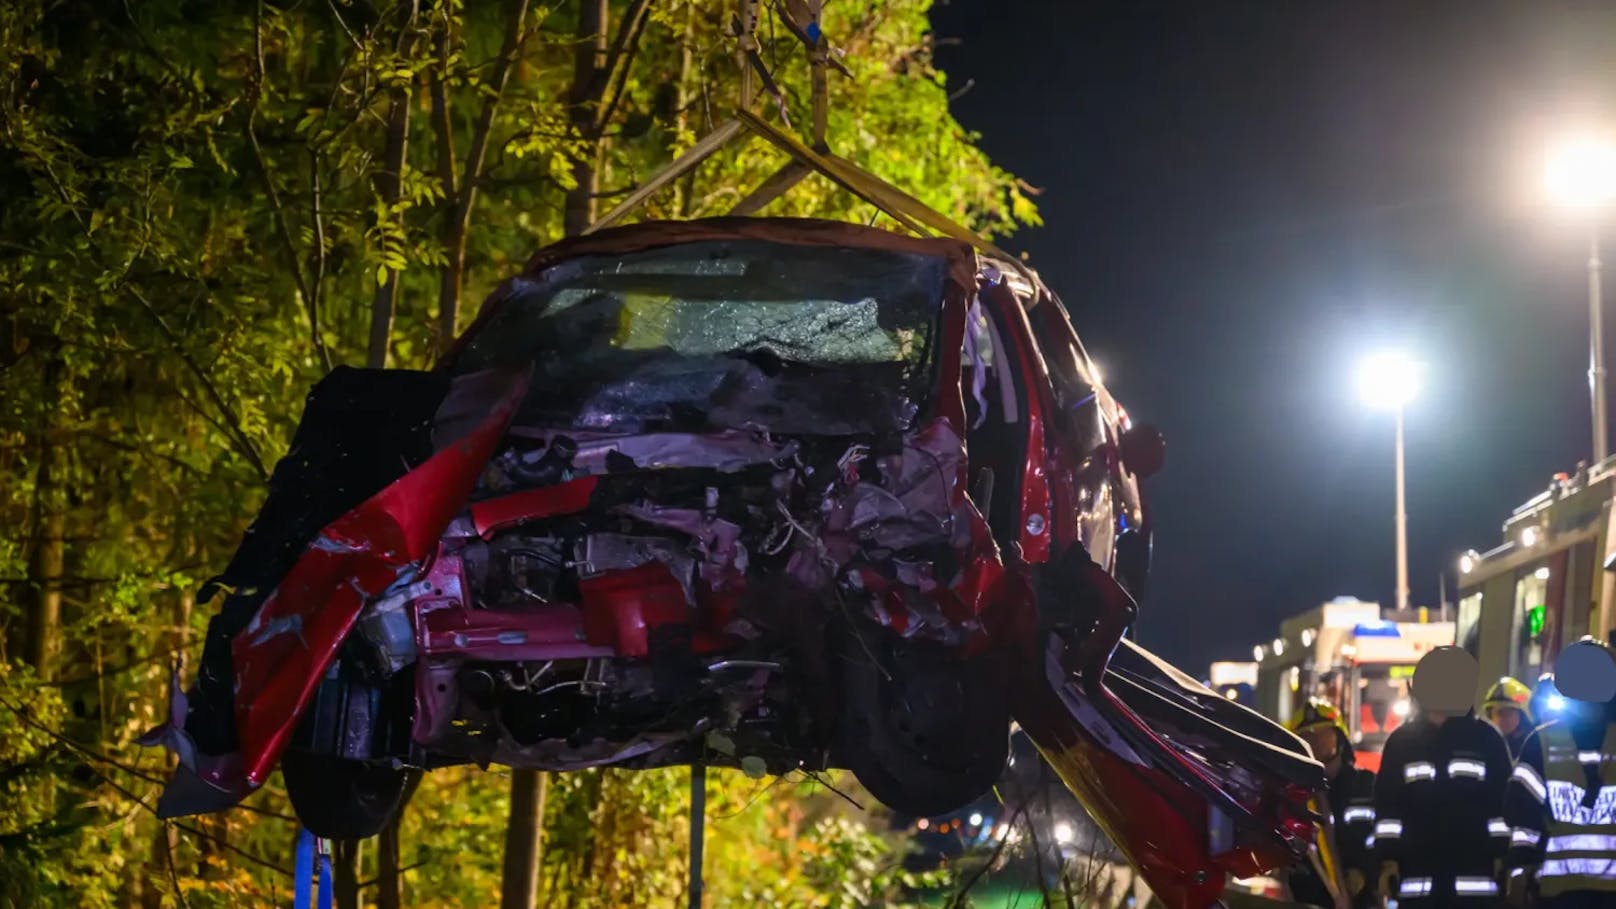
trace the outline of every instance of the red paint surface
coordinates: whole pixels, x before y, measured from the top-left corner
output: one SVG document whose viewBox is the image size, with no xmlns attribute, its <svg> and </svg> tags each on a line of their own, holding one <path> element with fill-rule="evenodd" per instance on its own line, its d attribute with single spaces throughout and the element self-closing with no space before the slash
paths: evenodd
<svg viewBox="0 0 1616 909">
<path fill-rule="evenodd" d="M 943 356 L 938 358 L 937 381 L 931 404 L 933 417 L 946 420 L 959 432 L 967 423 L 964 405 L 963 368 L 958 356 Z M 951 286 L 942 304 L 937 341 L 938 351 L 961 351 L 963 347 L 969 301 L 956 289 Z"/>
<path fill-rule="evenodd" d="M 649 655 L 649 630 L 664 625 L 694 625 L 696 615 L 686 599 L 684 591 L 667 566 L 659 562 L 651 562 L 633 568 L 608 572 L 579 581 L 583 615 L 583 629 L 590 643 L 613 647 L 622 657 L 641 658 Z"/>
<path fill-rule="evenodd" d="M 1015 717 L 1066 785 L 1079 796 L 1088 812 L 1143 876 L 1156 896 L 1172 909 L 1208 909 L 1224 886 L 1224 871 L 1208 852 L 1206 802 L 1188 787 L 1154 769 L 1128 763 L 1095 739 L 1072 715 L 1046 682 L 1038 682 L 1019 699 Z"/>
<path fill-rule="evenodd" d="M 1046 440 L 1046 412 L 1051 405 L 1050 384 L 1046 366 L 1031 337 L 1031 329 L 1024 309 L 1008 286 L 1002 284 L 984 289 L 979 296 L 985 308 L 994 314 L 1002 336 L 1014 350 L 1011 360 L 1018 371 L 1017 380 L 1024 391 L 1023 397 L 1026 455 L 1021 481 L 1019 542 L 1025 561 L 1036 564 L 1048 561 L 1051 556 L 1050 535 L 1053 529 L 1049 483 L 1049 452 Z M 1042 521 L 1042 528 L 1035 534 L 1031 528 L 1034 514 Z"/>
<path fill-rule="evenodd" d="M 486 540 L 499 531 L 522 522 L 581 512 L 587 508 L 599 480 L 593 476 L 585 476 L 557 485 L 526 490 L 476 503 L 470 509 L 475 530 Z"/>
<path fill-rule="evenodd" d="M 1015 342 L 1018 348 L 1020 370 L 1027 387 L 1028 458 L 1022 486 L 1022 547 L 1028 562 L 1046 562 L 1055 552 L 1051 544 L 1055 521 L 1053 517 L 1054 497 L 1050 487 L 1051 473 L 1057 462 L 1050 455 L 1049 415 L 1056 409 L 1047 365 L 1032 336 L 1032 328 L 1024 308 L 1018 302 L 1013 313 Z M 1029 529 L 1034 515 L 1044 518 L 1042 531 L 1034 533 Z"/>
<path fill-rule="evenodd" d="M 1278 842 L 1253 847 L 1250 829 L 1232 852 L 1213 855 L 1208 830 L 1208 806 L 1205 798 L 1183 781 L 1178 767 L 1170 772 L 1129 762 L 1083 727 L 1046 680 L 1033 678 L 1037 671 L 1027 667 L 1014 716 L 1064 782 L 1082 801 L 1089 813 L 1143 875 L 1152 890 L 1169 909 L 1209 909 L 1223 889 L 1226 875 L 1249 877 L 1289 864 L 1292 858 Z M 1123 708 L 1141 730 L 1144 721 Z M 1285 824 L 1292 834 L 1307 832 Z"/>
<path fill-rule="evenodd" d="M 614 656 L 613 648 L 584 640 L 582 614 L 578 607 L 568 604 L 550 604 L 541 608 L 505 611 L 494 609 L 466 609 L 453 602 L 417 601 L 417 638 L 423 654 L 430 656 L 453 656 L 479 660 L 500 661 L 570 659 Z"/>
<path fill-rule="evenodd" d="M 326 527 L 261 607 L 250 624 L 231 641 L 235 672 L 234 700 L 244 774 L 249 785 L 260 786 L 274 766 L 306 704 L 366 602 L 427 559 L 436 549 L 440 534 L 464 504 L 526 388 L 526 377 L 519 379 L 474 430 Z"/>
<path fill-rule="evenodd" d="M 1133 735 L 1157 746 L 1146 767 L 1126 760 L 1118 743 L 1102 741 L 1083 725 L 1047 673 L 1049 656 L 1027 650 L 1016 665 L 1015 719 L 1097 822 L 1144 876 L 1150 887 L 1169 909 L 1209 909 L 1223 890 L 1226 874 L 1248 877 L 1292 862 L 1278 835 L 1308 836 L 1312 828 L 1302 811 L 1308 795 L 1289 786 L 1267 794 L 1262 805 L 1248 806 L 1268 829 L 1236 831 L 1237 849 L 1214 856 L 1208 831 L 1209 805 L 1202 791 L 1224 789 L 1205 769 L 1184 759 L 1125 704 L 1095 679 L 1101 679 L 1121 633 L 1121 621 L 1131 610 L 1131 600 L 1110 576 L 1091 564 L 1084 580 L 1103 595 L 1102 614 L 1093 632 L 1059 669 L 1059 685 L 1113 724 L 1126 724 Z"/>
</svg>

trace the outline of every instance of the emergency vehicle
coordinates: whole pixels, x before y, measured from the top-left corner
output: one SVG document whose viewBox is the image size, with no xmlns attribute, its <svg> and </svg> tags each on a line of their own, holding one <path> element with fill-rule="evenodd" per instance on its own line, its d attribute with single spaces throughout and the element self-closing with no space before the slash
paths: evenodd
<svg viewBox="0 0 1616 909">
<path fill-rule="evenodd" d="M 1509 675 L 1532 686 L 1543 672 L 1552 671 L 1553 660 L 1562 647 L 1588 634 L 1607 637 L 1616 626 L 1612 589 L 1611 508 L 1616 457 L 1588 469 L 1580 467 L 1575 474 L 1557 474 L 1547 489 L 1515 509 L 1503 525 L 1503 543 L 1484 552 L 1472 550 L 1459 557 L 1459 598 L 1457 612 L 1457 643 L 1478 658 L 1484 685 Z"/>
<path fill-rule="evenodd" d="M 1415 666 L 1426 652 L 1454 642 L 1455 624 L 1448 621 L 1425 621 L 1429 611 L 1417 610 L 1405 615 L 1382 610 L 1379 604 L 1341 596 L 1282 623 L 1279 638 L 1253 648 L 1258 667 L 1257 710 L 1284 724 L 1313 696 L 1334 703 L 1346 721 L 1359 766 L 1375 771 L 1385 739 L 1413 712 L 1409 689 Z"/>
<path fill-rule="evenodd" d="M 1256 691 L 1258 680 L 1258 666 L 1257 662 L 1222 661 L 1211 663 L 1208 678 L 1202 683 L 1230 700 L 1256 710 Z"/>
</svg>

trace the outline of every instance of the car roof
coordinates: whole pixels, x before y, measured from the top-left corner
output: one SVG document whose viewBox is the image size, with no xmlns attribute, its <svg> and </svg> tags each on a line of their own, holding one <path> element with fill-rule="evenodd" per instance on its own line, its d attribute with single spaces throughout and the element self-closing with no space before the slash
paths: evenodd
<svg viewBox="0 0 1616 909">
<path fill-rule="evenodd" d="M 972 285 L 978 261 L 974 250 L 967 244 L 954 239 L 917 237 L 859 224 L 819 219 L 723 217 L 682 221 L 646 221 L 564 239 L 536 251 L 521 274 L 530 278 L 561 261 L 581 256 L 620 254 L 695 242 L 719 240 L 753 240 L 810 246 L 835 246 L 878 249 L 942 257 L 950 262 L 951 278 L 966 287 Z"/>
</svg>

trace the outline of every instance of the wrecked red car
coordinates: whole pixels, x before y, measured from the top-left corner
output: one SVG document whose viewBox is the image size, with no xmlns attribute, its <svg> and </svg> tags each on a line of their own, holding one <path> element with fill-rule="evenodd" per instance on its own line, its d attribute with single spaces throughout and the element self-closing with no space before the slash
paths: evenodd
<svg viewBox="0 0 1616 909">
<path fill-rule="evenodd" d="M 160 807 L 168 815 L 221 809 L 281 770 L 298 817 L 316 834 L 342 838 L 374 835 L 403 802 L 420 770 L 465 762 L 558 770 L 708 763 L 760 774 L 847 767 L 879 800 L 911 816 L 944 813 L 981 795 L 1003 770 L 1011 721 L 1021 725 L 1169 906 L 1208 906 L 1225 878 L 1290 860 L 1312 829 L 1304 802 L 1324 780 L 1300 741 L 1123 640 L 1149 567 L 1150 529 L 1138 482 L 1161 465 L 1160 437 L 1131 423 L 1100 382 L 1060 301 L 1019 264 L 989 260 L 956 240 L 918 239 L 841 223 L 765 218 L 636 225 L 558 243 L 490 297 L 473 326 L 434 371 L 337 369 L 312 392 L 290 452 L 276 469 L 267 501 L 216 587 L 228 594 L 210 627 L 196 682 L 152 738 L 178 750 L 182 763 Z"/>
</svg>

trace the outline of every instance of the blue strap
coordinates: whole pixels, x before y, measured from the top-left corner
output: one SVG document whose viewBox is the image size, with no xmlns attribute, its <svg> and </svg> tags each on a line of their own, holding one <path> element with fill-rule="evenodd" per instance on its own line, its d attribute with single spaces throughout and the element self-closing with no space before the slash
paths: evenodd
<svg viewBox="0 0 1616 909">
<path fill-rule="evenodd" d="M 322 852 L 320 856 L 320 870 L 318 896 L 318 909 L 332 909 L 333 901 L 333 876 L 331 860 L 329 852 Z"/>
<path fill-rule="evenodd" d="M 313 882 L 314 868 L 315 838 L 309 830 L 300 828 L 297 839 L 294 868 L 294 909 L 310 909 L 310 900 Z M 326 883 L 322 879 L 322 887 Z"/>
</svg>

